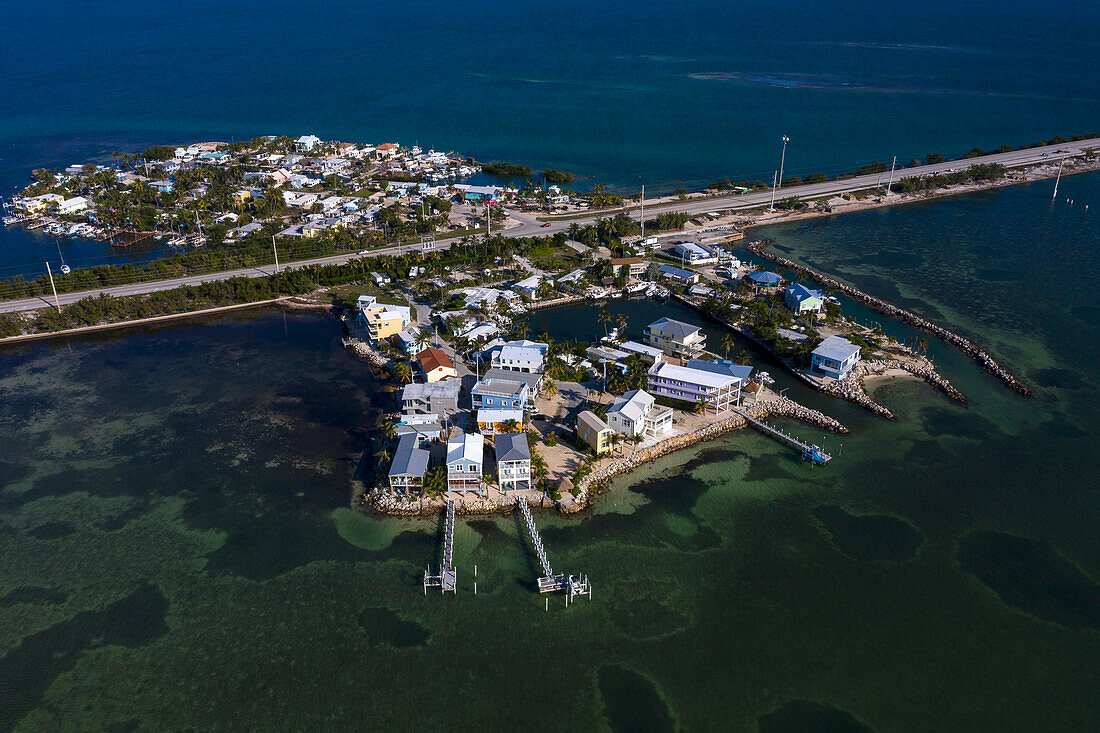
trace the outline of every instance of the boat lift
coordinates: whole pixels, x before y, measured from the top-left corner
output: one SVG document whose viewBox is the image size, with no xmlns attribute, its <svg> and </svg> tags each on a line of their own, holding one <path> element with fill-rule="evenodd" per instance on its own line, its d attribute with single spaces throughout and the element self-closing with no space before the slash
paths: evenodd
<svg viewBox="0 0 1100 733">
<path fill-rule="evenodd" d="M 526 497 L 518 496 L 515 503 L 519 508 L 527 526 L 534 547 L 544 573 L 537 581 L 540 593 L 544 594 L 562 591 L 568 592 L 570 602 L 578 595 L 587 595 L 590 600 L 592 593 L 591 585 L 587 576 L 554 574 L 536 527 Z"/>
</svg>

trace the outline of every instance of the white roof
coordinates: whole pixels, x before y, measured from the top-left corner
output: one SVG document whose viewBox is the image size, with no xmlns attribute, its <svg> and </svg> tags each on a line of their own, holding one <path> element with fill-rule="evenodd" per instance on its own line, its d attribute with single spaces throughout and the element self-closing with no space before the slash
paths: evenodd
<svg viewBox="0 0 1100 733">
<path fill-rule="evenodd" d="M 649 375 L 707 387 L 722 388 L 741 381 L 739 378 L 682 366 L 673 365 L 666 362 L 656 363 L 648 372 Z"/>
<path fill-rule="evenodd" d="M 632 341 L 627 341 L 620 344 L 620 348 L 624 351 L 647 355 L 655 358 L 659 358 L 663 357 L 663 352 L 661 349 L 648 345 Z"/>
<path fill-rule="evenodd" d="M 825 358 L 841 362 L 854 355 L 859 355 L 860 347 L 852 343 L 842 336 L 832 335 L 823 340 L 819 346 L 813 350 L 812 354 Z"/>
<path fill-rule="evenodd" d="M 618 412 L 633 422 L 640 421 L 655 403 L 655 397 L 640 389 L 628 391 L 613 404 L 607 415 Z"/>
<path fill-rule="evenodd" d="M 466 433 L 452 437 L 447 443 L 447 463 L 451 464 L 462 460 L 471 461 L 479 465 L 483 463 L 484 437 L 478 433 Z"/>
<path fill-rule="evenodd" d="M 525 346 L 518 346 L 510 343 L 502 347 L 497 359 L 501 361 L 506 360 L 524 362 L 541 363 L 544 358 L 544 351 L 537 348 Z"/>
<path fill-rule="evenodd" d="M 509 420 L 514 420 L 518 423 L 523 424 L 523 410 L 516 408 L 494 409 L 479 409 L 477 413 L 477 422 L 482 423 L 503 423 Z"/>
<path fill-rule="evenodd" d="M 517 282 L 513 287 L 532 290 L 537 289 L 541 282 L 541 276 L 536 274 Z"/>
</svg>

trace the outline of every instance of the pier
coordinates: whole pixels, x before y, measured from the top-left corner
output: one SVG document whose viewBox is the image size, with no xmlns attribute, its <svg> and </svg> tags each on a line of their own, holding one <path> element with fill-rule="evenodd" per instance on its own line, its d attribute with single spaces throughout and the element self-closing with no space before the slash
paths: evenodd
<svg viewBox="0 0 1100 733">
<path fill-rule="evenodd" d="M 831 460 L 831 455 L 824 452 L 820 446 L 805 443 L 794 436 L 767 424 L 752 417 L 740 409 L 732 408 L 734 412 L 742 417 L 750 424 L 762 432 L 781 441 L 799 448 L 802 452 L 803 459 L 817 465 L 823 465 Z"/>
<path fill-rule="evenodd" d="M 550 564 L 525 497 L 516 497 L 516 504 L 519 508 L 527 526 L 535 550 L 543 570 L 543 576 L 538 579 L 539 592 L 544 594 L 560 591 L 568 591 L 570 600 L 579 595 L 587 595 L 591 600 L 591 585 L 587 576 L 566 575 L 562 574 L 555 575 Z"/>
<path fill-rule="evenodd" d="M 449 592 L 456 593 L 457 579 L 457 574 L 452 565 L 453 539 L 455 519 L 455 507 L 453 499 L 446 502 L 445 529 L 443 555 L 443 561 L 438 575 L 432 575 L 430 563 L 425 571 L 423 580 L 425 596 L 428 587 L 441 587 L 441 593 Z"/>
</svg>

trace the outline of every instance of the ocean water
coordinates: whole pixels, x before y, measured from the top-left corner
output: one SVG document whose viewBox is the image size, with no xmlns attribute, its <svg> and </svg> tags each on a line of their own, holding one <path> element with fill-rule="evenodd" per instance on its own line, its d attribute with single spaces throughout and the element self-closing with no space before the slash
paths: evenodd
<svg viewBox="0 0 1100 733">
<path fill-rule="evenodd" d="M 1037 389 L 1031 400 L 1015 396 L 965 358 L 934 340 L 929 348 L 941 369 L 971 400 L 961 407 L 916 380 L 880 382 L 871 389 L 899 418 L 889 422 L 791 383 L 788 394 L 837 416 L 852 433 L 826 438 L 837 457 L 827 468 L 810 468 L 792 451 L 754 432 L 739 432 L 659 461 L 619 480 L 579 519 L 536 514 L 554 569 L 591 575 L 595 595 L 568 608 L 556 596 L 547 611 L 535 588 L 536 562 L 517 516 L 459 520 L 456 529 L 457 595 L 422 594 L 421 570 L 439 562 L 441 522 L 370 517 L 347 509 L 357 478 L 374 469 L 368 439 L 390 402 L 365 364 L 340 349 L 338 323 L 326 315 L 261 311 L 0 349 L 0 730 L 271 730 L 452 729 L 843 731 L 1095 730 L 1100 724 L 1100 559 L 1094 417 L 1100 392 L 1095 311 L 1084 296 L 1100 258 L 1093 212 L 1049 202 L 1049 184 L 1035 184 L 940 201 L 764 229 L 781 250 L 931 316 L 956 321 Z M 1076 202 L 1098 198 L 1100 175 L 1069 181 Z M 783 426 L 808 438 L 811 429 L 792 421 Z"/>
<path fill-rule="evenodd" d="M 952 154 L 1093 131 L 1100 113 L 1100 54 L 1093 29 L 1100 25 L 1100 5 L 1082 0 L 1060 3 L 1057 9 L 1016 0 L 806 3 L 793 1 L 584 3 L 577 0 L 533 4 L 404 2 L 392 3 L 322 0 L 306 9 L 286 0 L 258 4 L 204 0 L 184 4 L 120 0 L 108 4 L 46 0 L 9 5 L 0 31 L 0 195 L 9 195 L 38 165 L 63 166 L 157 143 L 288 133 L 379 143 L 389 140 L 576 172 L 585 186 L 599 182 L 657 193 L 725 178 L 770 180 L 779 163 L 781 134 L 790 136 L 784 174 L 842 173 L 874 160 L 905 162 L 932 152 Z M 38 264 L 55 247 L 0 235 L 0 269 Z"/>
</svg>

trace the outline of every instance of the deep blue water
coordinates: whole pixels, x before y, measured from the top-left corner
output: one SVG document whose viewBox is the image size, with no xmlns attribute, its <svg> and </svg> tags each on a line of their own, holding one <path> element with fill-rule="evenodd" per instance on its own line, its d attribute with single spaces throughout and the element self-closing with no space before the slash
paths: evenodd
<svg viewBox="0 0 1100 733">
<path fill-rule="evenodd" d="M 754 0 L 739 3 L 661 2 L 601 3 L 371 3 L 325 0 L 304 7 L 292 2 L 95 3 L 47 1 L 6 6 L 0 33 L 0 192 L 8 195 L 38 165 L 63 165 L 155 143 L 288 132 L 379 143 L 388 139 L 572 171 L 620 186 L 648 185 L 650 192 L 701 184 L 727 176 L 767 180 L 778 163 L 780 134 L 790 135 L 785 173 L 844 172 L 873 159 L 905 161 L 937 150 L 950 154 L 1091 131 L 1100 119 L 1100 60 L 1094 30 L 1100 23 L 1100 5 L 1077 0 L 1051 8 L 1027 2 L 871 2 L 809 3 Z M 42 260 L 42 246 L 0 235 L 0 268 Z"/>
</svg>

